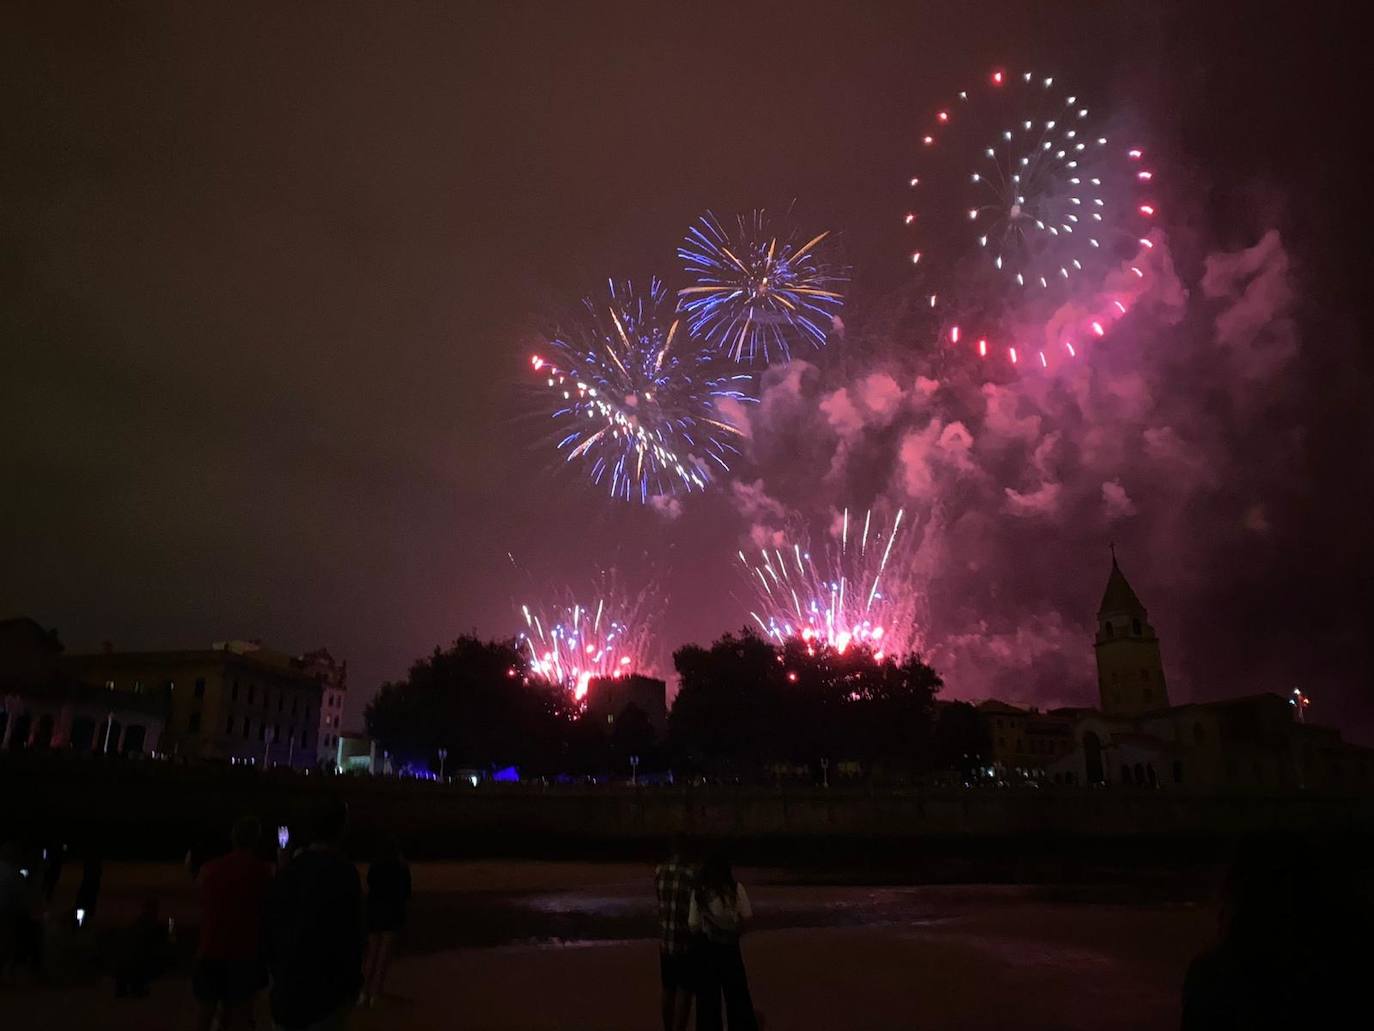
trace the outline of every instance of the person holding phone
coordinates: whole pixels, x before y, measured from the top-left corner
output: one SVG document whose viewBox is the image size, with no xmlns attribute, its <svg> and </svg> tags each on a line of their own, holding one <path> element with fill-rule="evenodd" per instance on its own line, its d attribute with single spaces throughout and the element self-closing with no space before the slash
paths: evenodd
<svg viewBox="0 0 1374 1031">
<path fill-rule="evenodd" d="M 256 854 L 262 832 L 257 818 L 245 816 L 235 824 L 232 833 L 233 852 L 205 864 L 200 871 L 202 917 L 198 952 L 192 979 L 193 992 L 198 1003 L 197 1028 L 206 1031 L 217 1025 L 222 1031 L 248 1026 L 255 996 L 266 985 L 266 970 L 262 949 L 264 907 L 272 878 L 271 867 Z"/>
<path fill-rule="evenodd" d="M 320 1031 L 344 1027 L 362 988 L 364 934 L 362 889 L 357 870 L 342 850 L 348 823 L 347 805 L 335 798 L 323 804 L 314 817 L 310 843 L 277 873 L 270 888 L 267 914 L 269 955 L 272 983 L 270 998 L 272 1017 L 277 1027 L 286 1031 Z"/>
</svg>

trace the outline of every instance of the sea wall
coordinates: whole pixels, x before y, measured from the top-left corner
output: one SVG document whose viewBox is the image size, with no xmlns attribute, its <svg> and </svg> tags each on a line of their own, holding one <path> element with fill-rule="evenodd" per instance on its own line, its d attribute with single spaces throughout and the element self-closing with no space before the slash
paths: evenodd
<svg viewBox="0 0 1374 1031">
<path fill-rule="evenodd" d="M 0 835 L 45 839 L 92 836 L 108 842 L 111 854 L 168 854 L 198 836 L 224 831 L 240 813 L 253 812 L 269 827 L 287 823 L 303 834 L 313 812 L 332 796 L 347 800 L 355 833 L 360 839 L 391 832 L 430 854 L 526 854 L 584 848 L 631 851 L 675 833 L 758 844 L 774 841 L 804 848 L 837 840 L 897 843 L 914 839 L 1003 840 L 1010 838 L 1223 838 L 1279 831 L 1374 836 L 1374 795 L 1240 792 L 1219 794 L 1139 789 L 927 789 L 690 787 L 447 785 L 390 778 L 341 777 L 148 762 L 54 759 L 24 755 L 0 759 Z"/>
</svg>

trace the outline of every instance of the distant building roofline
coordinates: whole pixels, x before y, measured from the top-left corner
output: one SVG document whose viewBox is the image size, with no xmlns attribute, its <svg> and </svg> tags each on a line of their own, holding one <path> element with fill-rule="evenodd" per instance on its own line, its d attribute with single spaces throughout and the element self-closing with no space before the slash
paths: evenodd
<svg viewBox="0 0 1374 1031">
<path fill-rule="evenodd" d="M 283 664 L 273 661 L 264 661 L 252 653 L 244 654 L 230 650 L 210 648 L 206 649 L 157 650 L 122 652 L 118 651 L 69 654 L 62 661 L 71 668 L 160 667 L 201 664 L 214 665 L 220 664 L 237 666 L 255 672 L 295 678 L 317 683 L 318 679 L 294 663 Z"/>
</svg>

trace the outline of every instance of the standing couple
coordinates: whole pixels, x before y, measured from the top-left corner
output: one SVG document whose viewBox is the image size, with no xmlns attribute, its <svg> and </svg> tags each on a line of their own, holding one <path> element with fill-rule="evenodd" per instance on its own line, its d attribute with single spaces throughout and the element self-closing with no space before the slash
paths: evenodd
<svg viewBox="0 0 1374 1031">
<path fill-rule="evenodd" d="M 745 923 L 753 916 L 746 890 L 735 879 L 728 861 L 718 855 L 697 866 L 686 859 L 683 842 L 675 837 L 670 856 L 656 868 L 655 879 L 661 936 L 660 963 L 662 990 L 662 1016 L 664 1031 L 687 1031 L 694 997 L 697 1011 L 696 1031 L 717 1031 L 725 1026 L 731 1031 L 757 1031 L 759 1024 L 753 1007 L 740 948 L 740 937 Z M 722 1024 L 722 999 L 725 1019 Z"/>
</svg>

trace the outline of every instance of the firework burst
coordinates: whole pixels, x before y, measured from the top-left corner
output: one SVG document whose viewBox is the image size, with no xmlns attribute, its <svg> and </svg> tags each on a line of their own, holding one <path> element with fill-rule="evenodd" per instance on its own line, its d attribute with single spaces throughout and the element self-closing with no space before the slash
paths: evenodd
<svg viewBox="0 0 1374 1031">
<path fill-rule="evenodd" d="M 728 471 L 743 431 L 717 406 L 724 399 L 750 403 L 750 376 L 712 374 L 713 355 L 694 346 L 679 320 L 672 317 L 672 304 L 662 282 L 652 279 L 647 294 L 637 294 L 629 284 L 610 283 L 606 299 L 585 299 L 579 316 L 551 333 L 549 353 L 531 358 L 532 369 L 541 376 L 554 403 L 553 417 L 567 429 L 556 445 L 568 462 L 582 462 L 592 482 L 606 487 L 612 497 L 648 503 L 652 498 L 706 489 L 713 476 Z"/>
<path fill-rule="evenodd" d="M 806 240 L 793 228 L 776 229 L 762 210 L 738 217 L 735 233 L 728 234 L 712 212 L 705 213 L 689 230 L 677 253 L 694 284 L 678 292 L 692 331 L 737 361 L 751 363 L 760 357 L 764 363 L 790 360 L 792 345 L 804 341 L 816 348 L 824 347 L 844 299 L 840 289 L 848 278 L 844 270 L 826 263 L 823 250 L 828 231 Z"/>
<path fill-rule="evenodd" d="M 909 581 L 911 565 L 903 510 L 899 510 L 889 526 L 874 518 L 871 509 L 857 519 L 846 508 L 819 556 L 800 540 L 760 550 L 754 561 L 739 551 L 739 560 L 754 593 L 750 615 L 766 636 L 780 643 L 792 639 L 828 644 L 843 654 L 851 645 L 867 647 L 880 659 L 885 655 L 901 656 L 918 650 L 921 643 L 917 591 Z"/>
<path fill-rule="evenodd" d="M 914 205 L 902 218 L 914 236 L 910 261 L 918 268 L 942 344 L 974 348 L 979 355 L 1044 366 L 1079 354 L 1083 344 L 1105 335 L 1108 325 L 1126 313 L 1151 270 L 1157 202 L 1153 198 L 1155 174 L 1141 149 L 1118 136 L 1084 99 L 1059 87 L 1053 76 L 995 71 L 977 89 L 962 91 L 934 113 L 919 138 L 920 171 L 910 179 Z M 1073 325 L 1052 316 L 1067 309 L 1077 314 Z"/>
<path fill-rule="evenodd" d="M 631 599 L 613 587 L 602 584 L 580 599 L 571 591 L 565 591 L 561 599 L 546 605 L 520 604 L 525 628 L 517 635 L 521 647 L 529 653 L 531 674 L 564 686 L 579 702 L 585 697 L 589 681 L 595 677 L 618 677 L 648 670 L 651 662 L 654 617 L 650 591 Z"/>
</svg>

